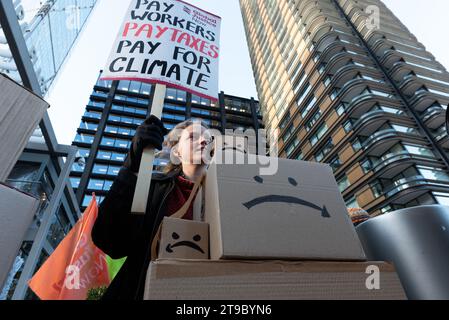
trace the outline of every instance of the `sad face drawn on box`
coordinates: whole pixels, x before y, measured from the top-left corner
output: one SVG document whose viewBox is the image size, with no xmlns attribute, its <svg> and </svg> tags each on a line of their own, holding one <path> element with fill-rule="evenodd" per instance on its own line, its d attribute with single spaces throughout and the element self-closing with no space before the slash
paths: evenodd
<svg viewBox="0 0 449 320">
<path fill-rule="evenodd" d="M 331 217 L 329 213 L 324 205 L 321 207 L 308 201 L 298 198 L 299 197 L 281 195 L 271 194 L 272 195 L 267 195 L 259 197 L 247 202 L 242 204 L 249 210 L 253 208 L 264 204 L 265 203 L 279 203 L 296 204 L 312 208 L 313 209 L 318 210 L 323 218 L 329 218 Z M 289 184 L 294 187 L 299 187 L 297 182 L 294 178 L 290 177 L 288 179 Z M 257 183 L 262 184 L 264 183 L 264 179 L 259 176 L 255 176 L 254 179 Z"/>
<path fill-rule="evenodd" d="M 178 247 L 188 247 L 192 249 L 200 252 L 205 255 L 205 251 L 200 247 L 202 238 L 199 234 L 197 234 L 192 237 L 192 241 L 186 241 L 188 240 L 179 241 L 173 244 L 169 243 L 166 247 L 166 252 L 171 253 L 175 252 L 172 250 Z M 178 233 L 174 232 L 172 234 L 172 239 L 176 241 L 180 239 L 181 237 Z"/>
<path fill-rule="evenodd" d="M 242 153 L 246 154 L 248 153 L 242 144 L 238 144 L 235 146 L 226 142 L 224 142 L 221 150 L 224 151 L 238 151 Z"/>
</svg>

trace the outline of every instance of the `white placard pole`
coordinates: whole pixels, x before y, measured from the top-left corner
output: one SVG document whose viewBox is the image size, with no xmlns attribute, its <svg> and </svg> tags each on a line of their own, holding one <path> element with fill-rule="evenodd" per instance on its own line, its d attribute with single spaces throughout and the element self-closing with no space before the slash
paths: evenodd
<svg viewBox="0 0 449 320">
<path fill-rule="evenodd" d="M 131 211 L 132 214 L 141 215 L 145 214 L 151 182 L 153 170 L 153 164 L 156 150 L 150 147 L 144 149 L 141 160 L 134 196 Z M 151 114 L 161 119 L 164 103 L 166 91 L 166 85 L 157 84 L 155 90 L 154 98 L 152 103 Z"/>
</svg>

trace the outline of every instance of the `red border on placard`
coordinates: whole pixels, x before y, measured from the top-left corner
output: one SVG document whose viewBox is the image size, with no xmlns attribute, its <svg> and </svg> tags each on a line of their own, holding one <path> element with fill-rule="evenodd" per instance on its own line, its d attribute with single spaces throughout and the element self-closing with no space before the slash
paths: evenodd
<svg viewBox="0 0 449 320">
<path fill-rule="evenodd" d="M 159 80 L 151 79 L 146 79 L 134 77 L 103 77 L 105 78 L 100 78 L 100 80 L 117 80 L 134 81 L 138 81 L 153 84 L 161 84 L 177 89 L 186 91 L 205 99 L 208 99 L 214 102 L 218 102 L 218 91 L 217 93 L 217 97 L 212 97 L 190 89 L 185 87 L 168 82 Z"/>
<path fill-rule="evenodd" d="M 220 19 L 221 20 L 223 19 L 219 16 L 202 9 L 196 6 L 184 1 L 180 0 L 175 0 L 177 1 L 185 4 L 195 8 L 208 14 Z"/>
</svg>

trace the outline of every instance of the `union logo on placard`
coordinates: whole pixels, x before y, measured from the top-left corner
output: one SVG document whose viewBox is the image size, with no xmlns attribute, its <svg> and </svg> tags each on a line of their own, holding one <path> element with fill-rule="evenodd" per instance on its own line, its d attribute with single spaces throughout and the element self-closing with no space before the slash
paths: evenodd
<svg viewBox="0 0 449 320">
<path fill-rule="evenodd" d="M 190 15 L 191 15 L 191 9 L 186 6 L 184 6 L 183 9 L 183 11 Z"/>
</svg>

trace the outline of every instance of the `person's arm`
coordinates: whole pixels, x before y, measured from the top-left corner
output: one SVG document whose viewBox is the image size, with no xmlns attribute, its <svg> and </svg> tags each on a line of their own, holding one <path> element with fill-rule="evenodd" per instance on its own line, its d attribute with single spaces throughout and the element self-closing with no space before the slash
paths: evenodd
<svg viewBox="0 0 449 320">
<path fill-rule="evenodd" d="M 164 137 L 168 132 L 159 118 L 150 115 L 137 129 L 123 167 L 120 171 L 110 190 L 100 206 L 98 216 L 92 231 L 92 239 L 95 245 L 112 258 L 116 259 L 124 257 L 128 255 L 130 249 L 135 243 L 136 238 L 144 222 L 144 215 L 134 215 L 130 213 L 137 180 L 137 173 L 139 169 L 143 150 L 146 146 L 151 146 L 157 149 L 162 149 L 162 144 Z M 150 192 L 150 198 L 153 189 L 153 183 Z"/>
<path fill-rule="evenodd" d="M 95 245 L 105 253 L 114 259 L 122 258 L 128 255 L 129 250 L 133 245 L 134 241 L 139 229 L 143 222 L 144 216 L 134 215 L 130 214 L 137 178 L 128 168 L 122 168 L 107 195 L 99 207 L 99 211 L 98 216 L 92 231 L 92 239 Z"/>
</svg>

